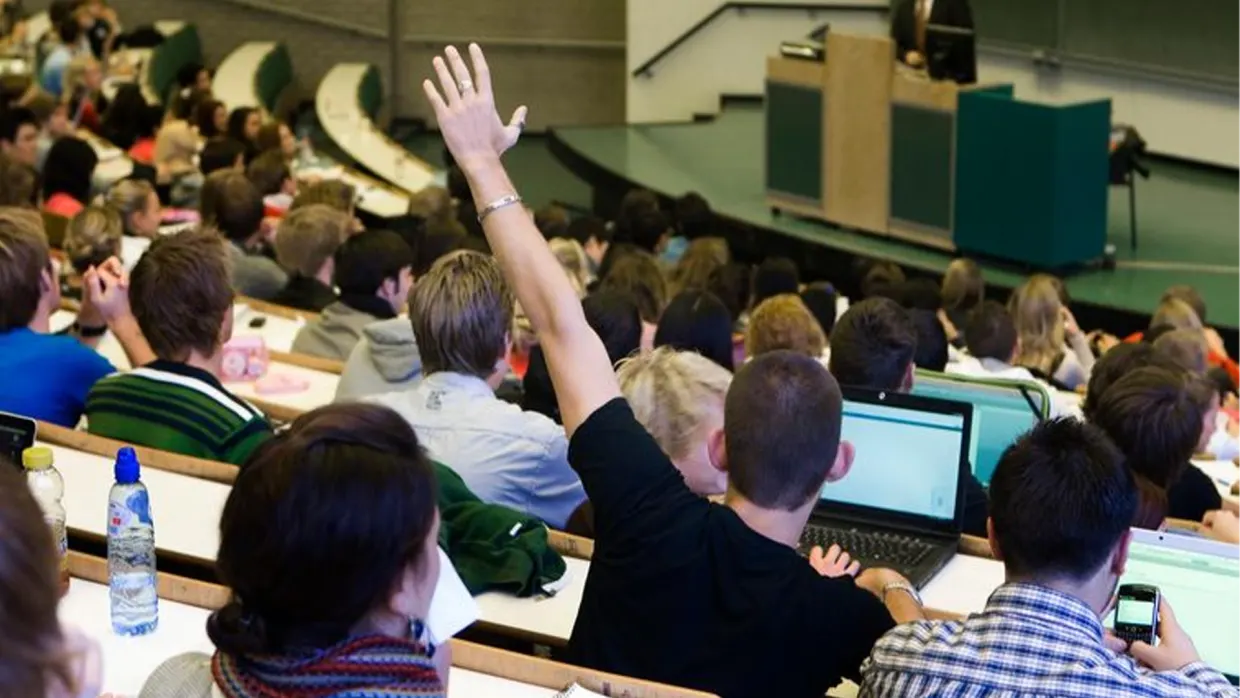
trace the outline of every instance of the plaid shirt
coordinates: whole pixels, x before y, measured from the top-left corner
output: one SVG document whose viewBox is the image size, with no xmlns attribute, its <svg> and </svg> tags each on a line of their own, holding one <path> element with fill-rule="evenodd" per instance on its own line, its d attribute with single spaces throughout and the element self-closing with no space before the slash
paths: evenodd
<svg viewBox="0 0 1240 698">
<path fill-rule="evenodd" d="M 1129 656 L 1115 654 L 1103 646 L 1103 627 L 1096 613 L 1074 597 L 1043 587 L 1013 583 L 1001 586 L 990 596 L 985 610 L 960 622 L 919 622 L 898 626 L 880 639 L 861 669 L 862 682 L 859 698 L 900 697 L 1007 698 L 1049 696 L 1059 698 L 1134 697 L 1167 698 L 1240 695 L 1221 674 L 1198 661 L 1173 672 L 1153 672 L 1140 666 Z"/>
</svg>

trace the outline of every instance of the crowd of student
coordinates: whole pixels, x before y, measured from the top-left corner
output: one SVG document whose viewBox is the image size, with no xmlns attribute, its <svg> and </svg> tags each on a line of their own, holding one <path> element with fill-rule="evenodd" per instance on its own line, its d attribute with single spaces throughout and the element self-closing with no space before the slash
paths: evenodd
<svg viewBox="0 0 1240 698">
<path fill-rule="evenodd" d="M 1205 304 L 1189 286 L 1169 289 L 1144 336 L 1121 340 L 1078 327 L 1062 282 L 1034 275 L 1002 305 L 990 299 L 978 265 L 957 259 L 940 284 L 877 262 L 860 271 L 862 297 L 836 318 L 842 299 L 830 283 L 804 283 L 794 262 L 773 257 L 752 268 L 733 260 L 704 199 L 689 194 L 666 213 L 652 192 L 631 192 L 614 222 L 523 207 L 499 159 L 521 134 L 523 110 L 507 125 L 497 117 L 482 52 L 471 46 L 473 70 L 450 48 L 425 88 L 453 160 L 448 190 L 430 188 L 414 196 L 411 224 L 397 231 L 364 228 L 354 217 L 354 192 L 341 182 L 297 183 L 289 163 L 296 149 L 286 125 L 265 126 L 248 110 L 228 115 L 196 73 L 175 116 L 155 133 L 156 177 L 116 183 L 97 204 L 83 192 L 61 243 L 51 250 L 42 218 L 31 207 L 0 210 L 0 408 L 135 444 L 241 465 L 221 520 L 218 576 L 234 595 L 207 626 L 216 654 L 173 657 L 149 679 L 142 696 L 224 696 L 444 695 L 451 656 L 424 626 L 438 573 L 435 463 L 448 467 L 481 499 L 594 538 L 596 547 L 567 653 L 582 666 L 733 696 L 819 696 L 846 677 L 868 696 L 1020 695 L 1235 696 L 1223 677 L 1203 663 L 1164 599 L 1159 646 L 1120 643 L 1101 627 L 1127 559 L 1130 527 L 1160 528 L 1168 517 L 1200 521 L 1210 535 L 1237 542 L 1237 522 L 1208 478 L 1189 462 L 1197 452 L 1235 453 L 1235 363 L 1205 321 Z M 1008 573 L 982 614 L 959 622 L 927 621 L 914 587 L 891 569 L 859 569 L 839 547 L 798 554 L 801 532 L 823 487 L 849 475 L 854 448 L 841 438 L 842 386 L 911 391 L 916 368 L 1044 382 L 1063 414 L 1025 434 L 1003 454 L 988 491 L 973 477 L 965 487 L 965 532 L 985 537 Z M 84 643 L 56 622 L 51 544 L 34 545 L 38 513 L 18 477 L 0 467 L 0 618 L 46 652 L 0 657 L 20 695 L 79 695 Z M 296 336 L 293 351 L 344 361 L 336 403 L 308 412 L 280 431 L 219 378 L 238 293 L 318 313 Z M 194 206 L 203 224 L 169 236 L 157 234 L 163 205 Z M 67 292 L 81 298 L 77 321 L 64 335 L 50 332 L 50 318 Z M 92 348 L 110 330 L 135 368 L 120 374 Z M 28 134 L 0 130 L 6 158 L 16 160 Z M 173 138 L 186 140 L 172 169 Z"/>
</svg>

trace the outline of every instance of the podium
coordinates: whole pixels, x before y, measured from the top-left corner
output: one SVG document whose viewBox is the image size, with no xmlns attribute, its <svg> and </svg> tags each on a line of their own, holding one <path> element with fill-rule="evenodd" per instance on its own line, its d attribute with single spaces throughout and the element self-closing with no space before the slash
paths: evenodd
<svg viewBox="0 0 1240 698">
<path fill-rule="evenodd" d="M 1110 104 L 1107 100 L 1065 107 L 1016 101 L 1011 85 L 963 85 L 931 79 L 896 62 L 890 38 L 830 33 L 826 38 L 825 63 L 771 56 L 766 63 L 766 201 L 772 209 L 935 248 L 976 254 L 1043 268 L 1062 268 L 1100 258 L 1105 245 Z"/>
</svg>

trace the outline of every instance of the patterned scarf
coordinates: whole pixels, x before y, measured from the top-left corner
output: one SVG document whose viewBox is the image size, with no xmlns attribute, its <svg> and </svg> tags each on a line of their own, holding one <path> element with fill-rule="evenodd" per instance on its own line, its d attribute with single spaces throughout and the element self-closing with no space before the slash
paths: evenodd
<svg viewBox="0 0 1240 698">
<path fill-rule="evenodd" d="M 217 652 L 212 660 L 212 671 L 216 684 L 226 698 L 444 698 L 445 692 L 432 661 L 421 644 L 383 636 L 367 636 L 348 640 L 310 656 L 288 657 L 271 655 L 239 656 Z"/>
</svg>

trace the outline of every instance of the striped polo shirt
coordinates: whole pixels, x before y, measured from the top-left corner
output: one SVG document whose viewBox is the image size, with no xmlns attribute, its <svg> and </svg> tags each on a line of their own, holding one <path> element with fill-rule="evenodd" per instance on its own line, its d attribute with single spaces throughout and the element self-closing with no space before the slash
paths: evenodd
<svg viewBox="0 0 1240 698">
<path fill-rule="evenodd" d="M 115 374 L 99 381 L 87 396 L 85 410 L 88 431 L 96 435 L 185 455 L 241 465 L 256 447 L 272 436 L 271 427 L 261 412 L 245 401 L 229 393 L 215 376 L 204 370 L 181 363 L 158 360 L 130 372 Z"/>
</svg>

